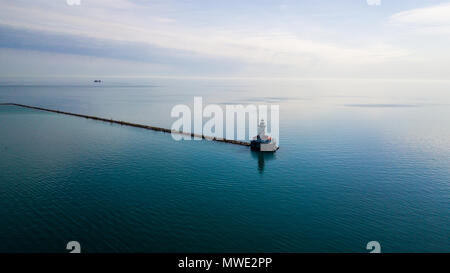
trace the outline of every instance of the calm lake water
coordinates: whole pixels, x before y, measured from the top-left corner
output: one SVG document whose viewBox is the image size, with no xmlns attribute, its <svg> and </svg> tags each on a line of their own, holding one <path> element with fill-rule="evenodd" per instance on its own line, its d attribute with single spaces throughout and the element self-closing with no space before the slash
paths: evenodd
<svg viewBox="0 0 450 273">
<path fill-rule="evenodd" d="M 202 96 L 205 103 L 230 104 L 271 103 L 280 105 L 280 150 L 273 155 L 251 152 L 247 147 L 207 141 L 175 141 L 167 134 L 11 106 L 0 106 L 0 252 L 66 252 L 67 241 L 80 241 L 83 252 L 366 252 L 367 241 L 380 241 L 382 252 L 450 252 L 450 81 L 336 80 L 194 80 L 155 79 L 151 80 L 107 79 L 100 85 L 91 84 L 91 79 L 47 82 L 4 80 L 0 81 L 0 102 L 14 102 L 170 128 L 174 119 L 170 117 L 170 109 L 178 103 L 193 105 L 193 96 Z"/>
</svg>

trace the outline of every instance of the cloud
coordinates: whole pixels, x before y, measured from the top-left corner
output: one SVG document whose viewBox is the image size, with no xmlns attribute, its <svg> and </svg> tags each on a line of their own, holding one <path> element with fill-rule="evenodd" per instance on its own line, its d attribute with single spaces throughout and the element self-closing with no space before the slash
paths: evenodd
<svg viewBox="0 0 450 273">
<path fill-rule="evenodd" d="M 37 6 L 30 6 L 10 5 L 4 6 L 0 12 L 0 25 L 31 30 L 38 32 L 77 36 L 106 40 L 117 43 L 136 43 L 194 54 L 210 58 L 226 58 L 253 63 L 260 63 L 280 65 L 290 65 L 306 69 L 311 66 L 327 63 L 343 63 L 347 64 L 376 63 L 407 56 L 411 52 L 383 43 L 371 44 L 352 48 L 348 46 L 303 39 L 288 31 L 270 30 L 263 30 L 249 26 L 236 28 L 190 27 L 179 24 L 174 24 L 175 20 L 170 18 L 155 17 L 150 14 L 151 10 L 127 1 L 115 0 L 110 2 L 96 1 L 94 6 L 88 5 L 87 0 L 79 7 L 72 7 L 58 8 L 48 4 L 50 8 L 44 8 Z M 150 12 L 144 16 L 138 16 L 146 12 Z M 144 11 L 136 13 L 140 8 Z"/>
<path fill-rule="evenodd" d="M 57 52 L 42 52 L 23 49 L 18 50 L 14 49 L 6 49 L 4 48 L 0 50 L 0 58 L 2 65 L 0 68 L 0 77 L 32 76 L 37 77 L 44 77 L 50 75 L 54 77 L 60 76 L 64 77 L 101 76 L 137 76 L 164 75 L 173 72 L 173 68 L 164 65 L 149 63 L 140 63 L 114 59 L 72 54 L 61 54 Z"/>
<path fill-rule="evenodd" d="M 446 3 L 429 7 L 414 9 L 401 12 L 394 14 L 390 17 L 390 22 L 396 25 L 401 26 L 408 27 L 421 32 L 421 33 L 436 34 L 441 34 L 450 33 L 450 3 Z"/>
<path fill-rule="evenodd" d="M 34 52 L 35 62 L 54 53 L 62 61 L 68 55 L 66 66 L 82 67 L 82 63 L 74 60 L 73 56 L 85 56 L 84 60 L 101 59 L 103 71 L 120 71 L 119 63 L 128 63 L 123 66 L 132 71 L 130 63 L 137 63 L 137 67 L 144 67 L 143 71 L 159 74 L 157 68 L 163 67 L 163 73 L 236 76 L 302 76 L 330 77 L 346 75 L 352 77 L 365 76 L 369 77 L 420 76 L 446 76 L 449 66 L 442 56 L 446 49 L 440 43 L 436 50 L 426 50 L 417 40 L 436 45 L 436 39 L 420 39 L 403 28 L 438 28 L 443 32 L 443 26 L 448 25 L 448 16 L 443 16 L 439 8 L 448 9 L 449 4 L 401 12 L 391 16 L 384 13 L 382 18 L 370 25 L 370 30 L 362 26 L 336 26 L 328 12 L 319 17 L 304 18 L 304 14 L 293 14 L 297 3 L 289 2 L 288 9 L 278 3 L 273 6 L 274 11 L 269 14 L 259 13 L 254 15 L 243 12 L 245 19 L 235 21 L 236 5 L 220 7 L 221 18 L 216 18 L 209 7 L 168 1 L 82 0 L 80 6 L 68 6 L 65 0 L 59 1 L 52 0 L 30 1 L 20 0 L 10 1 L 0 0 L 0 51 L 4 48 L 15 49 L 14 54 L 20 55 L 19 50 Z M 285 17 L 289 19 L 287 24 L 276 24 Z M 107 59 L 116 65 L 106 66 Z M 365 14 L 361 14 L 359 20 L 365 20 Z M 429 17 L 433 17 L 434 23 L 430 24 Z M 401 26 L 400 31 L 391 24 Z M 391 23 L 384 29 L 386 20 Z M 15 58 L 8 58 L 9 62 L 13 62 Z M 181 10 L 187 6 L 189 11 Z M 53 65 L 47 65 L 49 71 Z M 24 64 L 27 59 L 21 58 Z"/>
</svg>

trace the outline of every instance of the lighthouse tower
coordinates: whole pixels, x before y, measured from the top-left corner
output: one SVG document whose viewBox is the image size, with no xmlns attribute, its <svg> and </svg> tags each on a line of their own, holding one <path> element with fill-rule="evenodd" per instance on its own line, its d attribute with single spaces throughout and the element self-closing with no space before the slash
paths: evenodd
<svg viewBox="0 0 450 273">
<path fill-rule="evenodd" d="M 258 135 L 256 135 L 260 138 L 258 139 L 266 140 L 267 138 L 265 130 L 266 129 L 266 125 L 263 119 L 259 122 L 261 123 L 258 126 Z"/>
</svg>

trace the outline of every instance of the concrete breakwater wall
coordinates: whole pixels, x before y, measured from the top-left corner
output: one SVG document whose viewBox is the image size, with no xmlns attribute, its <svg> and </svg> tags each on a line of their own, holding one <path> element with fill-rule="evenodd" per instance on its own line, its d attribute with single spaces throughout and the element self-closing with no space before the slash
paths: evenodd
<svg viewBox="0 0 450 273">
<path fill-rule="evenodd" d="M 233 144 L 246 146 L 250 146 L 250 143 L 242 141 L 225 139 L 223 138 L 219 138 L 191 133 L 182 132 L 174 130 L 158 127 L 128 122 L 110 119 L 103 118 L 94 116 L 79 114 L 56 110 L 39 107 L 20 104 L 14 103 L 0 103 L 0 105 L 10 105 L 32 109 L 43 111 L 73 116 L 95 120 L 112 123 L 128 126 L 140 128 L 167 133 L 176 134 L 186 135 L 190 135 L 191 137 L 195 137 L 213 141 L 228 143 Z"/>
</svg>

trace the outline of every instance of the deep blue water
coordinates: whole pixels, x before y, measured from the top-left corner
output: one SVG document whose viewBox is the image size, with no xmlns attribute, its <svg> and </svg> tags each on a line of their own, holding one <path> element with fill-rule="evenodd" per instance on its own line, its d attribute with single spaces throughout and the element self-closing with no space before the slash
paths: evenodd
<svg viewBox="0 0 450 273">
<path fill-rule="evenodd" d="M 22 84 L 6 83 L 0 87 L 0 102 L 14 102 L 167 127 L 175 120 L 170 117 L 170 108 L 177 103 L 192 103 L 193 95 L 202 95 L 207 103 L 276 103 L 280 105 L 280 150 L 273 155 L 264 155 L 249 151 L 247 147 L 206 141 L 175 141 L 167 134 L 11 106 L 0 106 L 0 252 L 65 252 L 66 242 L 73 240 L 80 241 L 83 252 L 367 252 L 365 247 L 368 241 L 379 240 L 383 252 L 450 252 L 450 116 L 448 82 L 299 82 L 293 83 L 228 81 L 186 81 L 156 80 L 150 83 L 132 84 L 117 82 L 97 86 L 78 84 Z"/>
</svg>

